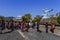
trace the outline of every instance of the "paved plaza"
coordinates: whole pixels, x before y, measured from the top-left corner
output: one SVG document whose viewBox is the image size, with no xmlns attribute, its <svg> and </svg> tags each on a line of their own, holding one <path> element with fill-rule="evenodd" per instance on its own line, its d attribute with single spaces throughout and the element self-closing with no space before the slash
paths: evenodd
<svg viewBox="0 0 60 40">
<path fill-rule="evenodd" d="M 45 32 L 44 26 L 43 29 L 40 25 L 40 30 L 42 30 L 42 32 L 41 33 L 36 31 L 36 27 L 35 29 L 30 28 L 29 31 L 29 32 L 24 31 L 26 32 L 21 32 L 21 30 L 20 29 L 16 30 L 13 30 L 15 31 L 8 33 L 10 32 L 6 33 L 0 34 L 0 40 L 60 40 L 60 35 L 58 35 L 60 30 L 59 29 L 55 29 L 55 33 L 50 33 L 52 32 L 46 33 Z"/>
</svg>

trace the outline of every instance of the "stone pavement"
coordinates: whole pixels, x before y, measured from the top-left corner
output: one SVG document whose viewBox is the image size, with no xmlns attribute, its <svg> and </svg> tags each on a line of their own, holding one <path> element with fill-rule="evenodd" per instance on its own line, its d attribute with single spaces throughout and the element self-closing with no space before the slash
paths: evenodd
<svg viewBox="0 0 60 40">
<path fill-rule="evenodd" d="M 0 34 L 0 40 L 24 40 L 24 39 L 16 30 L 10 33 L 8 33 Z"/>
<path fill-rule="evenodd" d="M 60 27 L 55 26 L 54 34 L 60 36 Z M 40 25 L 40 30 L 45 31 L 45 26 L 44 25 Z M 51 27 L 49 25 L 49 30 L 48 28 L 49 33 L 51 33 L 50 30 Z"/>
<path fill-rule="evenodd" d="M 44 31 L 40 33 L 41 32 L 37 32 L 36 29 L 32 30 L 34 29 L 29 29 L 29 32 L 23 32 L 25 36 L 29 38 L 29 40 L 60 40 L 60 36 L 58 36 L 54 34 L 50 33 L 45 33 Z"/>
<path fill-rule="evenodd" d="M 0 40 L 60 40 L 60 28 L 57 28 L 56 26 L 55 33 L 51 33 L 49 30 L 49 33 L 45 33 L 45 27 L 41 25 L 40 24 L 40 29 L 42 32 L 41 33 L 36 31 L 36 27 L 35 29 L 30 28 L 29 31 L 30 32 L 21 32 L 20 28 L 19 30 L 14 30 L 13 32 L 4 34 L 0 34 Z M 2 31 L 5 32 L 6 31 L 7 33 L 7 30 Z M 49 29 L 50 31 L 50 26 Z M 9 29 L 8 31 L 10 31 Z"/>
</svg>

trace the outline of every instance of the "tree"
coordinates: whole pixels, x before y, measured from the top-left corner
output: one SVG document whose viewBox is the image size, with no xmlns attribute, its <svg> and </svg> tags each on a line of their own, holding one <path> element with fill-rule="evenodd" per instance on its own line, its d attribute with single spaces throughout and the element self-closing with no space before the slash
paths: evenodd
<svg viewBox="0 0 60 40">
<path fill-rule="evenodd" d="M 56 13 L 56 19 L 59 24 L 60 24 L 60 12 Z"/>
<path fill-rule="evenodd" d="M 32 22 L 34 23 L 38 20 L 35 19 L 33 19 Z"/>
<path fill-rule="evenodd" d="M 23 16 L 22 15 L 22 20 L 28 22 L 32 19 L 31 16 L 32 15 L 28 13 L 26 14 Z"/>
<path fill-rule="evenodd" d="M 54 22 L 54 15 L 52 15 L 50 16 L 51 22 Z"/>
<path fill-rule="evenodd" d="M 36 15 L 36 17 L 34 17 L 33 21 L 36 22 L 41 20 L 43 16 L 40 15 Z"/>
<path fill-rule="evenodd" d="M 4 16 L 0 16 L 0 19 L 4 19 Z"/>
<path fill-rule="evenodd" d="M 7 20 L 11 21 L 15 21 L 13 19 L 14 17 L 12 15 L 11 17 L 7 17 Z"/>
<path fill-rule="evenodd" d="M 26 20 L 25 16 L 22 16 L 22 21 L 26 21 Z"/>
<path fill-rule="evenodd" d="M 60 25 L 60 16 L 57 17 L 57 21 Z"/>
</svg>

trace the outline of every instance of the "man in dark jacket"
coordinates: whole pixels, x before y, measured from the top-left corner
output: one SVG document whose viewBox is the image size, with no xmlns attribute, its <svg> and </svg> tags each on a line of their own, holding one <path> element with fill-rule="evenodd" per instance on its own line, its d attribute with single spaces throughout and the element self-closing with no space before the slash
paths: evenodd
<svg viewBox="0 0 60 40">
<path fill-rule="evenodd" d="M 11 31 L 12 32 L 14 30 L 13 21 L 10 21 L 9 24 Z"/>
<path fill-rule="evenodd" d="M 2 20 L 0 22 L 0 32 L 2 35 L 2 30 L 6 29 L 5 28 L 5 22 L 6 21 Z"/>
<path fill-rule="evenodd" d="M 5 28 L 5 22 L 6 21 L 2 20 L 2 30 L 6 29 Z"/>
<path fill-rule="evenodd" d="M 37 25 L 37 32 L 43 32 L 40 30 L 39 29 L 40 22 L 38 20 Z"/>
<path fill-rule="evenodd" d="M 48 32 L 48 25 L 47 21 L 45 25 L 46 31 L 47 34 Z"/>
<path fill-rule="evenodd" d="M 2 34 L 2 20 L 0 20 L 0 34 Z"/>
</svg>

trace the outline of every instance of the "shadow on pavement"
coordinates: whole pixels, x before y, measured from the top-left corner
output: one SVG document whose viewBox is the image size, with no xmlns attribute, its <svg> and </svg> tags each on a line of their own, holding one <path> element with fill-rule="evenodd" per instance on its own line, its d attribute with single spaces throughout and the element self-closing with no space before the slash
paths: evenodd
<svg viewBox="0 0 60 40">
<path fill-rule="evenodd" d="M 1 34 L 5 34 L 13 32 L 14 31 L 10 31 L 6 32 L 4 32 Z"/>
<path fill-rule="evenodd" d="M 37 30 L 37 32 L 41 33 L 42 31 L 41 30 Z"/>
</svg>

